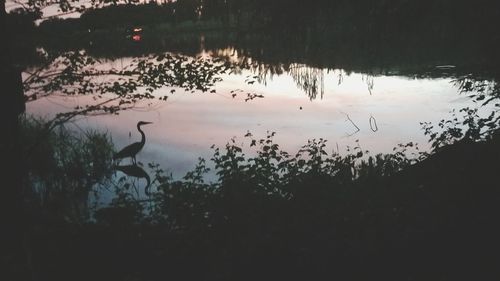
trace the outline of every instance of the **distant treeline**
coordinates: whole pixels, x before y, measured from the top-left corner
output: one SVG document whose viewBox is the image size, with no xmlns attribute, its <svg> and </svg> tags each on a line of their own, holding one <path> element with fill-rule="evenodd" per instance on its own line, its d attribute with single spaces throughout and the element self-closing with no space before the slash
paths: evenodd
<svg viewBox="0 0 500 281">
<path fill-rule="evenodd" d="M 235 24 L 241 27 L 263 27 L 270 28 L 274 27 L 281 31 L 286 30 L 296 31 L 319 28 L 325 31 L 340 29 L 350 31 L 392 30 L 440 32 L 447 32 L 451 29 L 460 30 L 460 33 L 481 29 L 486 35 L 488 31 L 493 32 L 500 20 L 500 4 L 496 1 L 487 0 L 469 1 L 439 0 L 389 0 L 381 1 L 359 0 L 276 0 L 272 1 L 260 0 L 180 0 L 163 4 L 154 3 L 142 5 L 124 5 L 112 6 L 100 9 L 90 10 L 82 15 L 79 25 L 86 28 L 100 28 L 105 27 L 128 26 L 135 24 L 153 24 L 157 23 L 205 20 L 216 20 L 229 24 Z"/>
<path fill-rule="evenodd" d="M 302 63 L 321 68 L 344 68 L 354 70 L 373 68 L 389 69 L 451 64 L 473 67 L 496 67 L 499 57 L 500 33 L 495 30 L 500 24 L 500 1 L 480 0 L 475 2 L 444 0 L 435 1 L 395 0 L 377 1 L 355 0 L 270 1 L 256 0 L 179 0 L 162 4 L 118 5 L 86 11 L 79 19 L 54 19 L 43 21 L 37 30 L 33 23 L 34 15 L 15 11 L 10 13 L 11 28 L 7 37 L 14 46 L 16 61 L 34 62 L 35 46 L 43 46 L 46 51 L 61 51 L 84 48 L 96 57 L 115 57 L 156 53 L 168 51 L 181 52 L 191 55 L 200 52 L 202 32 L 204 40 L 203 45 L 206 50 L 215 50 L 232 47 L 245 57 L 251 57 L 253 61 L 274 65 L 293 63 Z M 135 26 L 144 26 L 143 39 L 139 45 L 126 39 L 126 31 Z M 26 56 L 29 51 L 32 55 Z"/>
<path fill-rule="evenodd" d="M 443 50 L 438 57 L 460 57 L 469 58 L 471 54 L 484 56 L 486 62 L 497 61 L 500 36 L 496 29 L 500 24 L 500 2 L 488 0 L 470 1 L 436 0 L 391 0 L 379 1 L 357 0 L 313 0 L 309 1 L 295 0 L 277 0 L 273 1 L 255 0 L 179 0 L 162 4 L 120 5 L 86 11 L 79 19 L 54 19 L 43 22 L 40 27 L 44 37 L 42 45 L 50 45 L 55 42 L 44 43 L 53 36 L 58 47 L 62 41 L 80 48 L 90 41 L 97 42 L 102 38 L 115 41 L 124 37 L 123 32 L 135 26 L 149 26 L 150 33 L 142 44 L 147 45 L 149 50 L 164 49 L 163 42 L 166 36 L 183 36 L 192 31 L 202 28 L 227 32 L 228 28 L 238 34 L 230 45 L 241 45 L 243 39 L 248 39 L 248 34 L 257 34 L 260 42 L 255 50 L 274 46 L 273 51 L 259 52 L 250 51 L 244 53 L 260 56 L 265 60 L 271 59 L 280 60 L 282 48 L 299 48 L 294 56 L 312 58 L 319 63 L 325 60 L 326 51 L 331 50 L 327 56 L 338 62 L 354 47 L 360 50 L 357 55 L 365 61 L 367 56 L 376 59 L 382 51 L 394 53 L 393 57 L 385 57 L 383 61 L 400 61 L 420 50 Z M 420 56 L 416 61 L 423 61 Z M 471 61 L 479 61 L 476 57 Z"/>
</svg>

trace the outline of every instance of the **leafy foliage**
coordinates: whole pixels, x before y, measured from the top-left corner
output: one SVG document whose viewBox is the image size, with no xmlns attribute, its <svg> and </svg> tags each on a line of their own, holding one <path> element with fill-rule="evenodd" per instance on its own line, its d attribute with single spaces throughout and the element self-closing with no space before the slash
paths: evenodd
<svg viewBox="0 0 500 281">
<path fill-rule="evenodd" d="M 500 95 L 500 87 L 496 81 L 486 80 L 476 78 L 469 76 L 457 78 L 454 82 L 459 88 L 460 93 L 469 96 L 476 103 L 480 105 L 476 108 L 462 108 L 457 112 L 453 110 L 451 119 L 446 120 L 442 120 L 437 124 L 437 128 L 432 124 L 428 122 L 421 123 L 425 134 L 429 136 L 433 149 L 436 150 L 445 146 L 453 144 L 459 141 L 471 142 L 482 141 L 490 139 L 497 133 L 500 127 L 500 117 L 499 113 L 500 105 L 499 101 Z"/>
<path fill-rule="evenodd" d="M 22 146 L 25 150 L 23 155 L 26 175 L 23 185 L 28 199 L 35 201 L 31 203 L 31 208 L 38 208 L 56 218 L 73 222 L 86 222 L 89 218 L 89 196 L 94 187 L 101 184 L 109 184 L 112 172 L 111 166 L 113 145 L 108 134 L 92 131 L 77 133 L 60 126 L 55 130 L 47 134 L 45 123 L 42 119 L 26 118 L 22 120 Z"/>
<path fill-rule="evenodd" d="M 53 121 L 53 127 L 63 123 L 79 115 L 116 114 L 121 110 L 131 109 L 139 101 L 155 99 L 166 100 L 167 96 L 155 96 L 154 91 L 163 87 L 179 87 L 191 92 L 199 91 L 204 92 L 215 92 L 214 85 L 221 80 L 220 75 L 229 71 L 229 65 L 218 59 L 190 58 L 181 55 L 165 54 L 132 59 L 130 63 L 121 69 L 117 69 L 88 55 L 83 51 L 74 51 L 55 56 L 47 55 L 45 65 L 28 72 L 29 76 L 23 81 L 27 102 L 51 95 L 91 96 L 94 102 L 81 106 L 76 106 L 73 111 L 59 113 Z"/>
<path fill-rule="evenodd" d="M 128 180 L 121 181 L 116 184 L 119 206 L 137 206 L 142 218 L 136 218 L 135 223 L 147 222 L 162 225 L 172 230 L 181 231 L 214 227 L 219 224 L 227 224 L 233 209 L 245 206 L 251 202 L 262 204 L 293 201 L 347 190 L 358 184 L 394 175 L 399 171 L 424 159 L 426 153 L 419 153 L 415 143 L 402 145 L 392 154 L 386 155 L 368 156 L 368 151 L 363 151 L 359 145 L 348 149 L 346 156 L 335 153 L 330 154 L 326 152 L 327 141 L 323 139 L 311 140 L 294 155 L 279 149 L 279 145 L 273 142 L 274 132 L 270 132 L 265 138 L 255 140 L 250 132 L 245 135 L 250 141 L 249 147 L 256 148 L 251 157 L 246 155 L 243 148 L 236 144 L 236 139 L 231 139 L 224 148 L 215 148 L 212 160 L 217 177 L 216 182 L 206 183 L 205 175 L 211 170 L 204 159 L 200 159 L 194 170 L 187 173 L 181 181 L 176 181 L 170 176 L 166 176 L 164 171 L 156 164 L 148 165 L 154 176 L 152 194 L 146 199 L 136 198 Z M 407 150 L 415 147 L 417 152 L 412 154 Z M 124 203 L 128 200 L 130 204 Z"/>
</svg>

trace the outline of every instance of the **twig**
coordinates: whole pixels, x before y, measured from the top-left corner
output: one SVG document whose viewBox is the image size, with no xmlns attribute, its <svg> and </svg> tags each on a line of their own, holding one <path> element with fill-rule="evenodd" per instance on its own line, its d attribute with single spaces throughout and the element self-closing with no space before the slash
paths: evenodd
<svg viewBox="0 0 500 281">
<path fill-rule="evenodd" d="M 370 123 L 370 127 L 373 132 L 377 132 L 378 131 L 378 127 L 376 121 L 376 119 L 372 116 L 370 116 L 369 123 Z"/>
<path fill-rule="evenodd" d="M 350 137 L 354 135 L 360 131 L 360 129 L 352 120 L 347 113 L 341 112 L 341 113 L 345 114 L 345 115 L 347 119 L 347 121 L 350 121 L 352 125 L 356 128 L 356 131 L 350 134 L 347 134 L 347 137 Z"/>
</svg>

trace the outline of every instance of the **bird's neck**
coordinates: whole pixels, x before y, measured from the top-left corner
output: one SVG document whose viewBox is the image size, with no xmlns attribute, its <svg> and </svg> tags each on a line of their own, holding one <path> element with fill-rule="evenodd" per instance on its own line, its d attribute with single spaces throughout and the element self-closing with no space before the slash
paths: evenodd
<svg viewBox="0 0 500 281">
<path fill-rule="evenodd" d="M 137 128 L 140 133 L 142 137 L 141 138 L 141 143 L 144 144 L 145 144 L 146 139 L 145 137 L 145 133 L 141 130 L 140 126 L 137 126 Z"/>
</svg>

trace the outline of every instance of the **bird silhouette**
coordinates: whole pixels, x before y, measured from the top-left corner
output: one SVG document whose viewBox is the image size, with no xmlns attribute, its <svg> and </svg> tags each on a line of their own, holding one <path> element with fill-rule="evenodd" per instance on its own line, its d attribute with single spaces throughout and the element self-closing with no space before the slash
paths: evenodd
<svg viewBox="0 0 500 281">
<path fill-rule="evenodd" d="M 149 195 L 149 188 L 151 184 L 151 180 L 149 175 L 142 168 L 135 164 L 131 165 L 118 166 L 118 165 L 114 166 L 114 169 L 120 171 L 129 176 L 137 178 L 143 178 L 145 179 L 147 183 L 145 187 L 145 191 L 146 195 Z"/>
<path fill-rule="evenodd" d="M 123 159 L 124 158 L 131 157 L 132 161 L 132 163 L 136 164 L 136 159 L 135 157 L 138 152 L 144 147 L 146 139 L 144 133 L 141 129 L 141 125 L 151 124 L 152 122 L 139 121 L 137 124 L 137 129 L 141 134 L 142 137 L 140 142 L 136 142 L 129 145 L 125 147 L 113 156 L 113 160 Z"/>
</svg>

